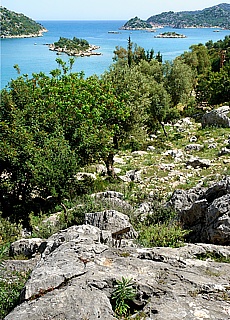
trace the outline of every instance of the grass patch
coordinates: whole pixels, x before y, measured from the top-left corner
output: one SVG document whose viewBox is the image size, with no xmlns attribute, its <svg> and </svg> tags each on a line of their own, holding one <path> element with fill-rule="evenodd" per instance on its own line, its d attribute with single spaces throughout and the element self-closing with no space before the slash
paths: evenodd
<svg viewBox="0 0 230 320">
<path fill-rule="evenodd" d="M 25 284 L 28 278 L 31 271 L 27 271 L 29 272 L 13 272 L 5 278 L 4 276 L 4 279 L 0 278 L 0 317 L 1 319 L 11 312 L 15 306 L 19 303 L 19 299 L 21 291 Z"/>
<path fill-rule="evenodd" d="M 216 262 L 225 263 L 230 263 L 230 257 L 227 257 L 219 253 L 211 251 L 206 251 L 208 252 L 198 254 L 196 255 L 197 259 L 206 261 L 204 260 L 210 259 Z"/>
</svg>

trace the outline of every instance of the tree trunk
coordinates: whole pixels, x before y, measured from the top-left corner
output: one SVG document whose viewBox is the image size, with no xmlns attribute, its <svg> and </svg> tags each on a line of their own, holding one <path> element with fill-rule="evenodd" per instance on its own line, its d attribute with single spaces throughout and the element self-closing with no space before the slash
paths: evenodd
<svg viewBox="0 0 230 320">
<path fill-rule="evenodd" d="M 114 156 L 113 152 L 110 152 L 106 159 L 105 158 L 105 163 L 107 170 L 108 177 L 109 176 L 114 178 L 115 177 L 114 166 L 113 167 L 114 163 Z"/>
<path fill-rule="evenodd" d="M 164 125 L 160 120 L 159 122 L 163 130 L 165 137 L 167 137 L 167 133 L 165 129 Z"/>
</svg>

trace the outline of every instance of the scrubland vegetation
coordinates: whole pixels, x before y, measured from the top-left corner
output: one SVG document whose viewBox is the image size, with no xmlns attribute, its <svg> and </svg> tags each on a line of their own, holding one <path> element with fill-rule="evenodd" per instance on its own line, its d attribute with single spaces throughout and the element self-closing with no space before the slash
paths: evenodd
<svg viewBox="0 0 230 320">
<path fill-rule="evenodd" d="M 175 188 L 189 188 L 199 183 L 207 184 L 223 174 L 230 174 L 229 166 L 222 167 L 223 155 L 220 165 L 196 171 L 186 169 L 181 162 L 174 164 L 176 173 L 171 176 L 160 164 L 170 165 L 172 159 L 163 152 L 169 149 L 180 149 L 185 147 L 191 137 L 195 136 L 200 144 L 212 139 L 219 148 L 223 146 L 230 133 L 228 129 L 214 127 L 202 129 L 199 122 L 204 111 L 229 103 L 230 81 L 230 36 L 215 43 L 210 41 L 205 45 L 200 44 L 192 46 L 190 51 L 178 57 L 172 62 L 162 62 L 161 54 L 154 55 L 154 51 L 146 51 L 129 40 L 127 48 L 117 47 L 114 52 L 114 64 L 101 77 L 93 76 L 85 78 L 83 73 L 72 73 L 73 57 L 68 64 L 57 58 L 58 68 L 51 71 L 49 76 L 42 73 L 33 74 L 32 78 L 24 75 L 10 82 L 7 88 L 1 91 L 0 130 L 0 255 L 2 259 L 8 258 L 9 243 L 20 238 L 22 229 L 26 228 L 31 232 L 31 236 L 46 238 L 57 230 L 76 224 L 81 224 L 84 220 L 84 213 L 102 210 L 101 204 L 91 199 L 90 194 L 98 191 L 113 190 L 123 192 L 126 201 L 134 208 L 151 194 L 155 200 L 153 204 L 156 213 L 155 220 L 147 220 L 141 224 L 132 216 L 132 212 L 123 212 L 129 215 L 134 226 L 140 232 L 139 243 L 146 245 L 168 245 L 175 246 L 181 243 L 187 232 L 172 222 L 173 213 L 168 211 L 161 205 Z M 132 169 L 142 169 L 142 183 L 126 182 L 119 179 L 115 168 L 120 170 L 119 176 Z M 96 173 L 96 164 L 105 164 L 106 173 L 96 174 L 96 180 L 89 177 L 84 180 L 77 179 L 77 172 Z M 204 147 L 202 150 L 193 152 L 213 161 L 217 159 L 217 149 Z M 54 227 L 43 223 L 44 219 L 60 210 L 59 224 Z M 188 129 L 185 125 L 181 131 L 175 124 L 188 116 L 193 125 Z M 153 151 L 142 155 L 134 156 L 133 151 L 146 150 L 149 145 Z M 124 161 L 116 161 L 116 156 Z M 14 67 L 20 72 L 19 66 Z"/>
</svg>

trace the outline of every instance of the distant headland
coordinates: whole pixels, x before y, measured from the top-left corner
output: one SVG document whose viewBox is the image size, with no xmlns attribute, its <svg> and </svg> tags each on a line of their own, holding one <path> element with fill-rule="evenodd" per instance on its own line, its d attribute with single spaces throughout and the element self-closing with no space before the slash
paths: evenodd
<svg viewBox="0 0 230 320">
<path fill-rule="evenodd" d="M 7 8 L 0 6 L 0 14 L 1 20 L 0 37 L 3 38 L 22 38 L 37 37 L 42 36 L 44 32 L 47 32 L 47 29 L 45 28 L 40 24 L 20 13 L 16 13 L 7 9 Z"/>
<path fill-rule="evenodd" d="M 136 17 L 129 20 L 120 28 L 126 30 L 150 30 L 156 28 L 162 27 L 183 28 L 213 28 L 230 29 L 230 4 L 223 3 L 218 5 L 201 10 L 191 11 L 187 11 L 175 12 L 171 11 L 163 13 L 149 17 L 146 21 Z"/>
</svg>

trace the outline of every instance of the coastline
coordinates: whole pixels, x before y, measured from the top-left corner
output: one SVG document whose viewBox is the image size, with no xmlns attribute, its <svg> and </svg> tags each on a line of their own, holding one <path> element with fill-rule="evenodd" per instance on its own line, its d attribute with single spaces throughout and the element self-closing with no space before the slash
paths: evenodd
<svg viewBox="0 0 230 320">
<path fill-rule="evenodd" d="M 16 35 L 1 35 L 0 38 L 3 39 L 7 39 L 22 38 L 29 38 L 38 37 L 42 37 L 44 32 L 48 32 L 48 30 L 44 28 L 42 29 L 37 33 L 28 34 Z"/>
<path fill-rule="evenodd" d="M 63 53 L 68 55 L 71 56 L 82 57 L 96 55 L 96 56 L 103 55 L 99 52 L 95 52 L 95 50 L 97 50 L 101 47 L 94 45 L 90 45 L 88 49 L 83 51 L 82 50 L 78 51 L 74 50 L 69 50 L 65 48 L 55 47 L 55 45 L 53 44 L 49 44 L 49 50 L 54 51 L 56 51 L 58 55 L 59 54 Z"/>
</svg>

